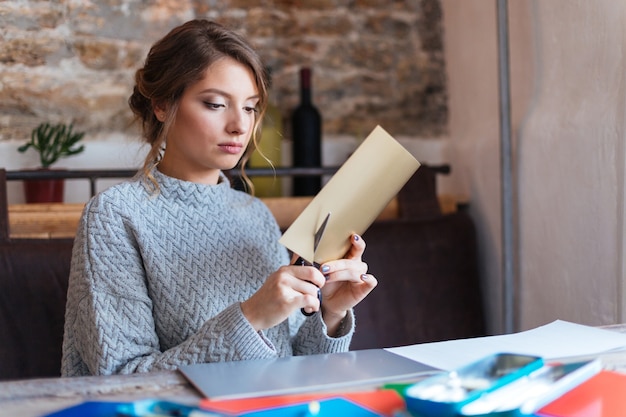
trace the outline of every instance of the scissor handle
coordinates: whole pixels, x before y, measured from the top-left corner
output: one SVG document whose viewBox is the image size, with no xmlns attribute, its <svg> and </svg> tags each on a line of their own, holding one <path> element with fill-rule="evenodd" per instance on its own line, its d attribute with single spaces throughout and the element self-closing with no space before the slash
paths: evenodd
<svg viewBox="0 0 626 417">
<path fill-rule="evenodd" d="M 301 257 L 299 257 L 294 264 L 294 265 L 307 266 L 313 266 L 317 268 L 319 268 L 320 265 L 316 263 L 312 264 Z M 310 316 L 314 315 L 317 311 L 307 312 L 306 312 L 304 308 L 301 308 L 301 313 L 306 316 Z M 320 308 L 322 299 L 321 289 L 318 288 L 318 298 L 320 302 Z"/>
</svg>

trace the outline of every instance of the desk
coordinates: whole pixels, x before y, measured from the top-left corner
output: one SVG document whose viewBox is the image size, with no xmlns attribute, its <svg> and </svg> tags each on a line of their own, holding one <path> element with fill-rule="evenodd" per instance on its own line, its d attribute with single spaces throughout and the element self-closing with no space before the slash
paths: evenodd
<svg viewBox="0 0 626 417">
<path fill-rule="evenodd" d="M 156 398 L 190 404 L 194 404 L 201 398 L 199 394 L 178 371 L 162 371 L 151 373 L 94 377 L 52 378 L 0 382 L 0 416 L 38 417 L 45 414 L 80 403 L 85 400 L 118 401 L 131 401 L 148 398 Z"/>
<path fill-rule="evenodd" d="M 202 397 L 178 371 L 163 371 L 151 373 L 97 377 L 55 378 L 0 382 L 0 416 L 37 417 L 88 400 L 115 401 L 131 401 L 148 398 L 156 398 L 190 404 L 194 404 Z M 620 372 L 626 373 L 626 351 L 601 354 L 601 358 L 604 368 Z M 611 325 L 602 328 L 626 334 L 626 324 Z"/>
</svg>

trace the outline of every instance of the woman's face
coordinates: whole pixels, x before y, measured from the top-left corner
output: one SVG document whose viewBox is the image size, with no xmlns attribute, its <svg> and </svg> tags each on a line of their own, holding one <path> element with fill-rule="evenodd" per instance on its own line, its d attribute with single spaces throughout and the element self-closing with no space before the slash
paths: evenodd
<svg viewBox="0 0 626 417">
<path fill-rule="evenodd" d="M 258 91 L 253 74 L 250 69 L 229 57 L 225 57 L 217 61 L 208 68 L 203 79 L 187 88 L 180 99 L 174 121 L 167 135 L 166 148 L 158 169 L 167 175 L 184 180 L 208 184 L 216 184 L 219 177 L 219 171 L 233 168 L 241 158 L 250 140 L 257 114 Z M 164 118 L 158 109 L 154 111 L 158 119 Z"/>
</svg>

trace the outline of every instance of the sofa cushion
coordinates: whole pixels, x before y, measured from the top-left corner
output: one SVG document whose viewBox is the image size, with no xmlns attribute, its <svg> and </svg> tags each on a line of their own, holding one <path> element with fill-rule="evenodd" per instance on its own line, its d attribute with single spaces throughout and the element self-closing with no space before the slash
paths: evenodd
<svg viewBox="0 0 626 417">
<path fill-rule="evenodd" d="M 42 239 L 40 240 L 16 240 L 0 243 L 0 379 L 9 379 L 56 376 L 60 375 L 61 352 L 67 287 L 73 239 Z"/>
</svg>

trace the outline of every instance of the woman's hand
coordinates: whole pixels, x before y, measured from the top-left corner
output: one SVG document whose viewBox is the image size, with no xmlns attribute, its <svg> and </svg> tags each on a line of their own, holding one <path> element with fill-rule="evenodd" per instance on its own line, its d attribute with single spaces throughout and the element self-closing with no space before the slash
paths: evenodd
<svg viewBox="0 0 626 417">
<path fill-rule="evenodd" d="M 351 246 L 344 258 L 339 260 L 326 262 L 319 268 L 327 279 L 322 288 L 322 315 L 327 326 L 329 335 L 334 335 L 348 310 L 354 307 L 370 293 L 377 286 L 377 279 L 372 275 L 367 273 L 368 267 L 361 259 L 366 247 L 364 240 L 356 234 L 351 236 Z"/>
<path fill-rule="evenodd" d="M 352 235 L 350 248 L 343 259 L 327 262 L 321 266 L 319 270 L 311 266 L 291 265 L 283 266 L 269 276 L 261 288 L 247 300 L 241 304 L 243 314 L 257 331 L 272 327 L 282 322 L 297 309 L 303 308 L 307 312 L 319 311 L 318 289 L 322 288 L 322 314 L 330 335 L 334 335 L 347 312 L 369 294 L 377 284 L 375 277 L 367 273 L 367 265 L 361 260 L 366 244 L 358 235 Z"/>
<path fill-rule="evenodd" d="M 319 310 L 318 289 L 324 286 L 326 280 L 321 272 L 312 266 L 288 265 L 280 268 L 270 276 L 258 291 L 241 304 L 243 314 L 257 331 L 272 327 L 287 319 L 296 309 L 305 308 L 308 312 Z"/>
</svg>

